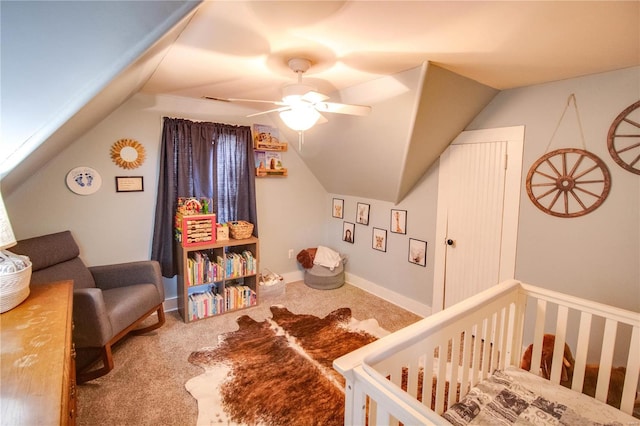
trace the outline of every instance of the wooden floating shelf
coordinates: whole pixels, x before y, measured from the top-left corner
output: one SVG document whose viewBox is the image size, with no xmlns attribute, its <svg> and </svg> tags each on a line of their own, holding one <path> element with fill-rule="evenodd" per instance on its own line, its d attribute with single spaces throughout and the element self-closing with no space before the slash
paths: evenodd
<svg viewBox="0 0 640 426">
<path fill-rule="evenodd" d="M 288 150 L 288 143 L 272 142 L 254 142 L 254 150 L 263 151 L 279 151 L 284 152 Z"/>
<path fill-rule="evenodd" d="M 260 168 L 256 168 L 256 176 L 259 177 L 272 177 L 270 176 L 279 177 L 284 177 L 288 176 L 288 174 L 287 169 L 272 169 Z"/>
</svg>

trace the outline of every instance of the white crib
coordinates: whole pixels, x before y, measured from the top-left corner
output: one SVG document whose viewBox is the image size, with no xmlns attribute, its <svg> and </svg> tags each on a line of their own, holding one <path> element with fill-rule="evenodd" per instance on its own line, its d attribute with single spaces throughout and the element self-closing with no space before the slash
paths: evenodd
<svg viewBox="0 0 640 426">
<path fill-rule="evenodd" d="M 448 424 L 441 415 L 445 410 L 463 397 L 469 389 L 498 369 L 519 365 L 524 348 L 533 342 L 534 347 L 530 372 L 538 375 L 544 333 L 556 335 L 550 385 L 560 383 L 563 349 L 566 341 L 575 355 L 575 367 L 571 389 L 581 393 L 587 362 L 600 364 L 594 399 L 606 402 L 612 366 L 626 366 L 620 411 L 632 415 L 640 371 L 640 314 L 616 308 L 514 281 L 509 281 L 497 285 L 470 299 L 442 311 L 335 360 L 334 368 L 346 378 L 345 399 L 345 425 L 407 424 Z M 468 368 L 451 368 L 458 362 L 439 362 L 446 355 L 449 360 L 458 360 Z M 460 395 L 455 391 L 446 392 L 447 383 L 460 384 Z"/>
</svg>

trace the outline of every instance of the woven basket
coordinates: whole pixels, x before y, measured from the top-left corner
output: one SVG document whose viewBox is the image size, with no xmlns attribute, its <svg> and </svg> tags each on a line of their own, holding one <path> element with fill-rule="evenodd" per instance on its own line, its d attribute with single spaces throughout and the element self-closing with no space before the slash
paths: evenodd
<svg viewBox="0 0 640 426">
<path fill-rule="evenodd" d="M 30 292 L 29 286 L 32 272 L 32 265 L 29 261 L 28 267 L 22 270 L 16 272 L 0 275 L 0 313 L 3 313 L 12 309 L 24 301 L 28 296 Z"/>
<path fill-rule="evenodd" d="M 254 224 L 244 221 L 235 221 L 233 222 L 228 222 L 230 236 L 234 239 L 245 239 L 251 237 L 253 232 Z"/>
</svg>

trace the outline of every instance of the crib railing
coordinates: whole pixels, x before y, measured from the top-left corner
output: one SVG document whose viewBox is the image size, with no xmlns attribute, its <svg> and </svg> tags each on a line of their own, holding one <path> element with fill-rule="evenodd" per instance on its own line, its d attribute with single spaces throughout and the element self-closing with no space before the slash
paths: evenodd
<svg viewBox="0 0 640 426">
<path fill-rule="evenodd" d="M 631 414 L 640 371 L 640 319 L 638 314 L 569 296 L 509 280 L 483 292 L 479 295 L 429 317 L 336 360 L 333 365 L 346 378 L 345 425 L 399 424 L 447 424 L 440 415 L 450 406 L 465 396 L 469 389 L 494 371 L 510 365 L 519 366 L 524 347 L 533 341 L 532 372 L 537 374 L 540 363 L 544 332 L 555 334 L 556 338 L 550 380 L 559 384 L 562 358 L 564 343 L 575 344 L 576 361 L 572 389 L 581 391 L 590 343 L 597 348 L 602 341 L 602 349 L 599 355 L 600 370 L 595 397 L 606 402 L 614 349 L 625 358 L 626 373 L 622 395 L 621 410 Z M 603 331 L 599 333 L 597 323 L 603 323 Z"/>
</svg>

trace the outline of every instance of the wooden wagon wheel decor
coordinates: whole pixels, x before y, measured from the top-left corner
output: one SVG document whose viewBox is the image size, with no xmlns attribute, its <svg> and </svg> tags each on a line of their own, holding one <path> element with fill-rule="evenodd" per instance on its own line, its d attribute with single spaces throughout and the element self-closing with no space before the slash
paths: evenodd
<svg viewBox="0 0 640 426">
<path fill-rule="evenodd" d="M 568 218 L 582 216 L 594 210 L 601 205 L 608 195 L 610 188 L 610 176 L 607 166 L 600 158 L 585 150 L 569 148 L 549 152 L 536 161 L 532 166 L 527 176 L 526 183 L 527 192 L 534 205 L 544 212 L 554 216 Z"/>
<path fill-rule="evenodd" d="M 586 150 L 584 138 L 574 93 L 569 98 L 564 111 L 547 147 L 547 151 L 572 100 L 574 105 L 579 126 L 582 144 L 584 149 L 570 148 L 558 149 L 547 153 L 540 158 L 531 166 L 526 179 L 526 187 L 527 193 L 534 205 L 544 212 L 557 217 L 570 218 L 581 216 L 590 213 L 601 205 L 609 194 L 611 183 L 610 173 L 605 163 L 596 155 Z"/>
<path fill-rule="evenodd" d="M 136 140 L 128 139 L 120 139 L 113 144 L 110 151 L 111 157 L 114 163 L 120 167 L 126 169 L 134 169 L 142 165 L 145 159 L 146 152 L 144 146 Z"/>
<path fill-rule="evenodd" d="M 640 101 L 638 101 L 628 107 L 619 114 L 613 122 L 609 130 L 607 140 L 608 149 L 614 161 L 626 170 L 636 174 L 640 174 Z"/>
</svg>

